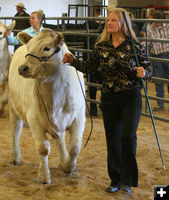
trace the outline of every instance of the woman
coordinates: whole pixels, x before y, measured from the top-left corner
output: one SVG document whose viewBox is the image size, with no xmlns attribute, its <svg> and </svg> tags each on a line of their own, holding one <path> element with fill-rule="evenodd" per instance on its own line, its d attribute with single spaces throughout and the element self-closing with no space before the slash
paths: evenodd
<svg viewBox="0 0 169 200">
<path fill-rule="evenodd" d="M 30 25 L 32 26 L 22 31 L 29 33 L 28 34 L 33 37 L 34 37 L 38 34 L 37 33 L 41 32 L 43 28 L 42 25 L 43 15 L 42 13 L 38 11 L 35 11 L 31 13 L 30 20 Z M 10 45 L 17 45 L 21 43 L 19 41 L 17 37 L 18 36 L 14 37 L 9 35 L 9 33 L 8 31 L 6 36 L 8 36 L 7 38 L 9 46 Z"/>
<path fill-rule="evenodd" d="M 106 188 L 106 192 L 114 193 L 120 190 L 128 194 L 131 194 L 131 187 L 138 187 L 138 172 L 136 158 L 136 148 L 137 140 L 136 133 L 142 109 L 142 99 L 140 91 L 142 87 L 140 78 L 147 79 L 151 78 L 152 74 L 150 63 L 147 59 L 146 55 L 142 46 L 137 40 L 131 26 L 131 22 L 128 14 L 124 9 L 118 8 L 112 8 L 109 11 L 105 26 L 100 38 L 96 43 L 95 47 L 89 61 L 80 61 L 71 56 L 71 54 L 66 53 L 62 61 L 65 63 L 70 63 L 79 71 L 87 73 L 97 72 L 100 77 L 98 78 L 102 81 L 103 87 L 101 94 L 101 103 L 100 107 L 102 111 L 107 143 L 107 152 L 108 173 L 111 180 L 110 186 Z M 140 67 L 137 67 L 132 47 L 132 43 L 123 17 L 122 12 L 125 12 L 132 36 L 135 41 L 136 52 L 138 56 Z"/>
</svg>

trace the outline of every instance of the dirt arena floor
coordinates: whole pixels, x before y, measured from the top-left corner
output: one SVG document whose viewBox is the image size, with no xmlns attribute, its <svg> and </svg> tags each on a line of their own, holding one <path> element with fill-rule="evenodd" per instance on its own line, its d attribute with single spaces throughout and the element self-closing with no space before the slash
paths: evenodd
<svg viewBox="0 0 169 200">
<path fill-rule="evenodd" d="M 109 194 L 105 192 L 105 188 L 109 185 L 110 181 L 107 174 L 106 153 L 106 147 L 104 131 L 101 114 L 100 111 L 98 117 L 93 119 L 94 126 L 91 138 L 86 148 L 83 147 L 77 161 L 77 167 L 71 176 L 64 174 L 58 166 L 58 156 L 52 140 L 50 136 L 49 137 L 51 144 L 51 153 L 49 157 L 49 165 L 51 172 L 52 185 L 47 185 L 39 184 L 37 181 L 38 157 L 29 128 L 24 128 L 21 138 L 21 166 L 13 166 L 10 162 L 11 147 L 12 141 L 12 137 L 10 130 L 8 110 L 6 108 L 6 112 L 0 117 L 0 180 L 0 200 L 64 200 L 126 200 L 130 199 L 135 200 L 150 200 L 154 199 L 154 185 L 169 185 L 169 124 L 155 120 L 157 130 L 161 148 L 163 155 L 166 171 L 163 170 L 161 159 L 156 140 L 152 124 L 151 119 L 143 116 L 142 115 L 137 133 L 138 137 L 137 156 L 139 171 L 139 187 L 135 188 L 132 188 L 132 195 L 129 196 L 121 193 L 120 191 L 114 194 Z M 91 125 L 90 120 L 87 114 L 86 128 L 84 133 L 83 146 L 84 146 L 90 132 Z M 166 105 L 166 111 L 154 114 L 168 118 L 169 114 L 168 107 L 169 105 Z M 152 108 L 157 104 L 154 101 Z"/>
</svg>

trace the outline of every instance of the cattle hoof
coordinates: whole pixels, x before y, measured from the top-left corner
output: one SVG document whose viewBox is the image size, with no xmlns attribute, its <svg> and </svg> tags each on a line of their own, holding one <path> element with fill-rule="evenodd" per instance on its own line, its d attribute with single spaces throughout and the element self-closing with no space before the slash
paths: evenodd
<svg viewBox="0 0 169 200">
<path fill-rule="evenodd" d="M 45 181 L 43 182 L 41 183 L 43 184 L 47 184 L 47 182 Z"/>
<path fill-rule="evenodd" d="M 51 184 L 51 179 L 48 177 L 45 178 L 44 176 L 38 176 L 38 182 L 41 184 Z"/>
<path fill-rule="evenodd" d="M 72 169 L 72 168 L 67 169 L 62 167 L 60 164 L 60 166 L 63 172 L 67 175 L 71 175 L 75 168 Z"/>
<path fill-rule="evenodd" d="M 67 175 L 71 175 L 72 173 L 72 171 L 64 171 L 63 169 L 63 172 Z"/>
<path fill-rule="evenodd" d="M 4 113 L 4 109 L 1 109 L 0 111 L 0 115 L 2 115 Z"/>
<path fill-rule="evenodd" d="M 20 162 L 16 161 L 11 161 L 11 164 L 17 166 L 21 165 L 20 164 Z"/>
<path fill-rule="evenodd" d="M 26 121 L 23 125 L 24 128 L 29 128 L 28 122 L 27 124 Z"/>
<path fill-rule="evenodd" d="M 37 181 L 41 184 L 45 184 L 44 185 L 48 184 L 52 184 L 51 183 L 50 179 L 49 181 L 43 181 L 45 180 L 41 181 Z"/>
</svg>

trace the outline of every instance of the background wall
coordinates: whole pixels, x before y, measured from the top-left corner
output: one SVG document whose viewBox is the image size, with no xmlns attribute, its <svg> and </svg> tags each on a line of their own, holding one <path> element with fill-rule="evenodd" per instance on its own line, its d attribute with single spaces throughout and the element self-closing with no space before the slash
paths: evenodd
<svg viewBox="0 0 169 200">
<path fill-rule="evenodd" d="M 152 4 L 158 6 L 169 6 L 169 0 L 117 0 L 118 2 L 118 6 L 132 6 L 139 7 L 146 6 Z"/>
<path fill-rule="evenodd" d="M 68 11 L 68 5 L 71 4 L 82 4 L 87 1 L 89 5 L 100 5 L 102 1 L 102 0 L 75 0 L 0 0 L 0 8 L 1 6 L 0 16 L 14 16 L 16 13 L 16 9 L 15 5 L 20 2 L 24 3 L 28 13 L 30 14 L 32 12 L 39 9 L 42 9 L 47 17 L 49 17 L 58 16 L 56 17 L 62 16 L 62 13 L 67 13 Z M 168 6 L 169 6 L 169 0 L 120 0 L 108 0 L 109 3 L 113 3 L 118 5 L 119 6 L 133 6 L 140 7 L 151 4 L 155 5 Z M 80 9 L 79 12 L 80 13 L 82 17 L 83 15 L 84 9 Z M 71 16 L 75 16 L 75 10 L 71 10 Z"/>
<path fill-rule="evenodd" d="M 16 5 L 20 2 L 22 2 L 25 6 L 27 10 L 26 10 L 30 15 L 30 13 L 39 9 L 42 9 L 47 17 L 51 17 L 55 16 L 57 17 L 62 16 L 62 13 L 67 13 L 68 11 L 68 4 L 83 4 L 83 0 L 44 0 L 0 0 L 0 8 L 1 6 L 0 16 L 14 16 L 16 13 L 16 9 L 15 5 Z M 72 11 L 72 15 L 74 14 Z"/>
<path fill-rule="evenodd" d="M 169 6 L 169 1 L 167 0 L 163 0 L 164 7 L 165 6 Z"/>
<path fill-rule="evenodd" d="M 83 0 L 41 0 L 0 0 L 0 6 L 1 8 L 0 13 L 0 17 L 12 17 L 17 13 L 15 4 L 16 5 L 21 2 L 24 4 L 27 10 L 25 11 L 30 14 L 31 14 L 31 12 L 41 9 L 44 11 L 46 17 L 58 17 L 62 16 L 62 13 L 68 13 L 68 5 L 71 4 L 83 4 Z M 0 22 L 1 21 L 7 25 L 11 23 L 11 20 L 6 20 L 8 21 L 2 20 L 0 18 Z M 46 23 L 57 24 L 56 20 L 51 20 L 49 21 Z M 14 46 L 9 46 L 9 49 L 12 54 L 13 52 Z M 71 15 L 71 16 L 75 16 L 75 10 L 72 10 Z M 83 10 L 82 8 L 79 12 L 81 15 L 82 17 L 83 15 Z"/>
<path fill-rule="evenodd" d="M 169 0 L 103 0 L 53 0 L 0 0 L 0 6 L 1 8 L 0 13 L 0 17 L 13 17 L 16 13 L 16 5 L 20 2 L 24 3 L 24 4 L 27 9 L 26 11 L 30 14 L 34 11 L 41 9 L 44 11 L 46 17 L 58 17 L 62 16 L 63 13 L 68 13 L 68 5 L 71 4 L 82 4 L 87 3 L 90 5 L 101 5 L 102 2 L 107 2 L 110 4 L 114 4 L 122 7 L 125 6 L 141 7 L 152 4 L 154 5 L 163 6 L 169 6 Z M 85 16 L 85 9 L 82 8 L 78 10 L 79 12 L 79 16 Z M 75 15 L 75 8 L 73 11 L 71 8 L 71 12 L 70 16 L 74 17 Z M 54 24 L 57 22 L 52 20 L 48 21 L 46 22 L 48 23 Z M 11 23 L 11 20 L 9 20 L 4 23 L 7 24 Z M 3 20 L 0 19 L 2 22 Z"/>
</svg>

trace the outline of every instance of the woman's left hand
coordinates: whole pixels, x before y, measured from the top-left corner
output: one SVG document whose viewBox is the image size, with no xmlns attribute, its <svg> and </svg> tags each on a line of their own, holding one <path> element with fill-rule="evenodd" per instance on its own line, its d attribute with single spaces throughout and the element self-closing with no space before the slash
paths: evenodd
<svg viewBox="0 0 169 200">
<path fill-rule="evenodd" d="M 10 31 L 5 31 L 4 36 L 7 37 L 10 35 Z"/>
<path fill-rule="evenodd" d="M 143 78 L 145 76 L 145 72 L 144 68 L 140 66 L 141 67 L 135 67 L 135 68 L 137 75 L 138 78 Z"/>
</svg>

